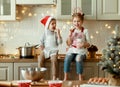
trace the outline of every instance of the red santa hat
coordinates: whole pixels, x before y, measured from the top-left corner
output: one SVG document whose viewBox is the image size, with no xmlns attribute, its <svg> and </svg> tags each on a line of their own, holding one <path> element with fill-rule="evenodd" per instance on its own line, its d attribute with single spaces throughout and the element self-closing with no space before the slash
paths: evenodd
<svg viewBox="0 0 120 87">
<path fill-rule="evenodd" d="M 46 29 L 48 28 L 50 21 L 54 18 L 50 16 L 45 16 L 40 22 L 44 25 Z"/>
</svg>

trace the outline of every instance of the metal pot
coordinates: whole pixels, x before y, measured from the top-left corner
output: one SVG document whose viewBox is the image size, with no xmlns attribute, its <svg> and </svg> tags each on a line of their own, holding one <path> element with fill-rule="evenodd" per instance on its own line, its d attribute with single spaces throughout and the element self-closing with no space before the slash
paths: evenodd
<svg viewBox="0 0 120 87">
<path fill-rule="evenodd" d="M 19 52 L 20 59 L 21 58 L 34 58 L 35 51 L 33 50 L 35 50 L 35 46 L 30 46 L 30 44 L 29 43 L 25 43 L 25 46 L 21 47 L 18 48 Z"/>
</svg>

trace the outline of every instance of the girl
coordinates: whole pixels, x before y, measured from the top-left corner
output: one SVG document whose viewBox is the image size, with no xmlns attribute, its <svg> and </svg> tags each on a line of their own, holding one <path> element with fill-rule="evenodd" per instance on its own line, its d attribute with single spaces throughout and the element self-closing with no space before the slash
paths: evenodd
<svg viewBox="0 0 120 87">
<path fill-rule="evenodd" d="M 68 72 L 70 72 L 70 65 L 73 60 L 76 61 L 76 70 L 79 77 L 80 82 L 82 80 L 83 66 L 83 59 L 87 58 L 86 57 L 87 51 L 87 47 L 91 46 L 90 45 L 89 42 L 90 44 L 88 30 L 86 29 L 82 26 L 84 19 L 84 15 L 81 11 L 80 13 L 74 13 L 72 16 L 72 20 L 74 28 L 70 30 L 69 35 L 66 42 L 69 48 L 68 49 L 66 56 L 64 60 L 64 80 L 68 80 Z"/>
</svg>

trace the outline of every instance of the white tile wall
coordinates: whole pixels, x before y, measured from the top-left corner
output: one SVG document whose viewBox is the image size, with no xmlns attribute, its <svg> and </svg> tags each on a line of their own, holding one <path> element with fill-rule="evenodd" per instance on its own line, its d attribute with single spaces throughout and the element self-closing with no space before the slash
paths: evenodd
<svg viewBox="0 0 120 87">
<path fill-rule="evenodd" d="M 25 16 L 23 20 L 19 21 L 9 22 L 5 22 L 4 24 L 0 23 L 0 54 L 6 53 L 7 54 L 14 54 L 18 53 L 18 50 L 16 48 L 20 46 L 24 46 L 25 43 L 28 42 L 32 45 L 39 44 L 39 41 L 42 31 L 43 33 L 44 27 L 40 22 L 40 19 L 45 15 L 51 14 L 50 15 L 56 16 L 55 9 L 55 7 L 49 6 L 39 6 L 37 7 L 33 7 L 35 8 L 31 9 L 31 12 L 33 12 L 37 14 L 37 16 L 33 16 L 31 17 Z M 90 36 L 93 36 L 93 39 L 91 39 L 91 43 L 97 46 L 99 50 L 98 53 L 101 53 L 102 49 L 106 47 L 106 42 L 111 35 L 112 37 L 112 33 L 111 33 L 114 29 L 115 25 L 120 23 L 120 21 L 85 21 L 84 23 L 84 27 L 89 29 Z M 71 26 L 71 23 L 67 21 L 69 20 L 61 21 L 58 20 L 57 23 L 57 27 L 61 29 L 61 34 L 63 38 L 63 44 L 59 46 L 60 53 L 65 53 L 66 51 L 66 43 L 65 43 L 68 32 Z M 105 24 L 109 24 L 107 25 L 111 27 L 112 28 L 105 27 Z M 98 32 L 98 34 L 95 33 Z"/>
</svg>

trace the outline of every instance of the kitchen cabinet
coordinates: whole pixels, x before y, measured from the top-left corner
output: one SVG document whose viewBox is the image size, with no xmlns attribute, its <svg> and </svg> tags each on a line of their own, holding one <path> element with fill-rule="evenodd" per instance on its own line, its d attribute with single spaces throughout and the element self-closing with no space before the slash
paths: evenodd
<svg viewBox="0 0 120 87">
<path fill-rule="evenodd" d="M 85 62 L 84 65 L 84 79 L 87 80 L 92 77 L 94 77 L 98 76 L 98 69 L 97 62 Z M 30 62 L 32 63 L 14 63 L 14 80 L 23 80 L 23 78 L 20 72 L 20 69 L 23 68 L 34 66 L 37 66 L 37 63 L 36 63 Z M 64 62 L 61 60 L 59 60 L 58 69 L 58 78 L 61 80 L 65 79 L 64 78 L 64 71 L 63 70 L 64 66 Z M 45 74 L 45 78 L 44 79 L 48 80 L 52 79 L 51 74 L 51 64 L 50 60 L 49 60 L 45 62 L 45 66 L 47 69 L 46 73 Z M 69 79 L 74 80 L 78 80 L 78 75 L 76 73 L 76 65 L 74 61 L 71 65 L 71 71 L 69 75 L 73 75 L 69 77 L 71 78 Z"/>
<path fill-rule="evenodd" d="M 36 4 L 34 5 L 41 4 L 55 4 L 56 2 L 56 0 L 16 0 L 16 4 L 23 4 L 30 5 L 28 4 L 33 5 Z"/>
<path fill-rule="evenodd" d="M 84 80 L 89 80 L 89 78 L 93 77 L 97 77 L 98 75 L 98 69 L 97 62 L 84 62 L 84 69 L 83 74 L 84 78 L 83 76 Z M 78 74 L 76 72 L 76 65 L 74 61 L 73 64 L 72 62 L 70 69 L 71 67 L 71 70 L 69 74 L 70 81 L 71 80 L 78 80 Z M 62 61 L 59 65 L 59 75 L 60 79 L 64 79 L 64 72 L 63 71 L 64 65 Z M 88 74 L 88 72 L 89 72 L 89 73 Z M 72 76 L 71 77 L 71 75 L 72 75 Z"/>
<path fill-rule="evenodd" d="M 4 81 L 17 80 L 23 80 L 23 78 L 20 71 L 22 67 L 23 68 L 27 68 L 32 66 L 37 67 L 38 65 L 37 59 L 0 59 L 0 81 Z M 99 60 L 95 59 L 86 59 L 84 62 L 84 70 L 83 74 L 84 76 L 84 80 L 87 80 L 92 77 L 105 77 L 106 75 L 105 73 L 101 71 L 97 65 L 97 64 Z M 64 59 L 62 58 L 60 59 L 58 59 L 58 67 L 57 74 L 59 79 L 62 80 L 63 80 L 64 76 L 64 70 L 63 72 L 64 66 Z M 50 60 L 46 60 L 45 62 L 45 66 L 47 69 L 46 73 L 45 71 L 45 75 L 44 79 L 46 80 L 50 80 L 52 79 L 51 74 L 52 76 L 51 71 L 51 62 Z M 69 75 L 70 75 L 70 80 L 78 80 L 78 75 L 76 73 L 76 66 L 75 62 L 72 62 L 71 65 L 71 71 Z"/>
<path fill-rule="evenodd" d="M 0 63 L 0 81 L 9 81 L 13 80 L 13 63 Z"/>
<path fill-rule="evenodd" d="M 0 0 L 0 21 L 4 20 L 2 21 L 7 20 L 15 20 L 16 18 L 16 10 L 15 12 L 16 7 L 15 0 Z"/>
<path fill-rule="evenodd" d="M 97 0 L 97 19 L 100 20 L 120 20 L 120 0 Z"/>
<path fill-rule="evenodd" d="M 120 20 L 120 0 L 58 0 L 57 3 L 57 18 L 60 19 L 71 19 L 71 15 L 73 12 L 74 8 L 78 7 L 82 9 L 82 10 L 85 15 L 85 19 L 88 20 Z"/>
<path fill-rule="evenodd" d="M 14 63 L 14 80 L 23 80 L 23 78 L 20 71 L 21 69 L 22 68 L 35 67 L 39 66 L 38 65 L 38 63 L 34 62 L 30 62 L 28 63 Z M 48 63 L 44 66 L 47 67 L 47 70 L 45 74 L 45 78 L 43 79 L 50 80 L 50 73 L 51 75 L 50 70 L 50 63 Z"/>
<path fill-rule="evenodd" d="M 81 8 L 85 15 L 85 19 L 96 19 L 96 0 L 57 0 L 57 18 L 60 19 L 71 19 L 71 16 L 74 11 L 75 8 L 77 7 Z"/>
</svg>

